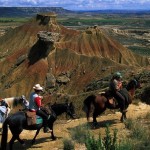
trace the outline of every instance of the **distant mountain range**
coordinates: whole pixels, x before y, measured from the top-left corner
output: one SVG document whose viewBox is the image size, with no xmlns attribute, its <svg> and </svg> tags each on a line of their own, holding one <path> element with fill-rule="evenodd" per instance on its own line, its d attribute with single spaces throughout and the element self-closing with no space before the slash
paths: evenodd
<svg viewBox="0 0 150 150">
<path fill-rule="evenodd" d="M 54 12 L 60 15 L 61 14 L 70 13 L 74 12 L 69 10 L 64 9 L 61 7 L 0 7 L 0 17 L 30 17 L 36 15 L 38 13 L 50 12 Z"/>
<path fill-rule="evenodd" d="M 82 11 L 84 10 L 78 11 L 73 11 L 65 9 L 61 7 L 0 7 L 0 17 L 30 17 L 36 15 L 38 13 L 51 12 L 55 12 L 55 13 L 60 15 L 63 14 L 61 15 L 68 13 L 72 13 L 76 14 L 75 13 L 79 14 L 88 13 L 92 14 L 101 13 L 118 14 L 116 13 L 122 14 L 126 13 L 127 15 L 127 13 L 142 14 L 149 14 L 150 12 L 150 10 L 90 10 L 92 11 L 88 10 Z"/>
</svg>

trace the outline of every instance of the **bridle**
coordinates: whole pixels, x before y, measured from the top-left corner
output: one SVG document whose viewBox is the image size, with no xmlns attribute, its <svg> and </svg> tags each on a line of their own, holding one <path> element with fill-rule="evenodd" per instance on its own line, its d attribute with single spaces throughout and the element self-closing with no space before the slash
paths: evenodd
<svg viewBox="0 0 150 150">
<path fill-rule="evenodd" d="M 70 107 L 73 107 L 72 104 L 68 103 L 67 104 L 66 117 L 67 119 L 69 115 L 72 119 L 73 118 L 75 117 L 75 113 L 72 113 L 71 109 L 73 109 Z"/>
</svg>

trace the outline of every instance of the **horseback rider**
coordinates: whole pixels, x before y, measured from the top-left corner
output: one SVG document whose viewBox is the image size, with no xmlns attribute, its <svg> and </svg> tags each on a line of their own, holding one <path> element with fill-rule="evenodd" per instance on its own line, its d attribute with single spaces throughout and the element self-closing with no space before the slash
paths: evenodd
<svg viewBox="0 0 150 150">
<path fill-rule="evenodd" d="M 40 84 L 36 84 L 33 88 L 34 90 L 35 91 L 30 94 L 29 107 L 29 111 L 33 112 L 37 112 L 35 113 L 43 118 L 44 132 L 45 133 L 52 131 L 48 128 L 48 120 L 49 116 L 43 111 L 40 109 L 40 108 L 42 104 L 42 96 L 40 96 L 40 93 L 43 92 L 43 87 L 40 86 Z"/>
<path fill-rule="evenodd" d="M 0 99 L 0 113 L 1 117 L 0 122 L 2 123 L 8 115 L 8 111 L 9 111 L 8 105 L 5 101 L 4 99 Z"/>
<path fill-rule="evenodd" d="M 122 89 L 122 76 L 120 72 L 116 72 L 113 76 L 110 81 L 109 90 L 114 98 L 116 99 L 121 108 L 120 107 L 121 111 L 122 112 L 126 112 L 125 105 L 125 99 L 121 94 L 119 91 Z"/>
</svg>

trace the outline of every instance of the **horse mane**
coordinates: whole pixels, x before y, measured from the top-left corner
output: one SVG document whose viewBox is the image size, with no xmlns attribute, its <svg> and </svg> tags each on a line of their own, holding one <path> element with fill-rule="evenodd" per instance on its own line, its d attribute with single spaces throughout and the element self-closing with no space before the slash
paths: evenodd
<svg viewBox="0 0 150 150">
<path fill-rule="evenodd" d="M 20 97 L 11 97 L 9 98 L 5 98 L 4 100 L 8 105 L 8 106 L 12 109 L 17 106 L 20 102 L 19 103 Z"/>
<path fill-rule="evenodd" d="M 16 107 L 18 104 L 20 98 L 18 97 L 14 97 L 13 107 Z"/>
</svg>

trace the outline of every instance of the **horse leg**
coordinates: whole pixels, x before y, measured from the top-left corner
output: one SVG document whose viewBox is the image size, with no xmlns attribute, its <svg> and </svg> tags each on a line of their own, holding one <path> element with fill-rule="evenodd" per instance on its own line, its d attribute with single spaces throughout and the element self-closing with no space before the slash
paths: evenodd
<svg viewBox="0 0 150 150">
<path fill-rule="evenodd" d="M 128 106 L 128 104 L 125 108 L 125 110 L 121 110 L 122 115 L 120 120 L 122 121 L 120 122 L 124 122 L 125 119 L 127 119 L 126 114 Z"/>
<path fill-rule="evenodd" d="M 97 119 L 96 118 L 97 116 L 95 112 L 93 114 L 93 123 L 97 123 Z"/>
<path fill-rule="evenodd" d="M 25 142 L 21 139 L 20 139 L 19 135 L 16 135 L 17 140 L 20 142 L 23 147 L 25 147 Z"/>
<path fill-rule="evenodd" d="M 51 135 L 52 140 L 56 140 L 56 137 L 54 136 L 53 129 L 53 123 L 49 125 L 50 130 L 52 130 Z"/>
<path fill-rule="evenodd" d="M 16 135 L 13 135 L 9 143 L 9 149 L 12 150 L 13 150 L 13 146 L 14 142 L 17 138 L 16 139 Z"/>
<path fill-rule="evenodd" d="M 24 143 L 24 141 L 20 139 L 20 137 L 19 136 L 23 129 L 22 128 L 18 128 L 18 129 L 13 126 L 9 126 L 11 132 L 13 136 L 12 137 L 9 143 L 10 149 L 11 150 L 13 149 L 13 145 L 15 140 L 17 139 L 23 146 L 25 146 Z"/>
<path fill-rule="evenodd" d="M 123 122 L 124 122 L 127 117 L 126 116 L 126 112 L 122 112 L 122 115 L 120 121 Z"/>
<path fill-rule="evenodd" d="M 98 115 L 96 111 L 97 110 L 94 110 L 93 117 L 93 126 L 96 127 L 98 125 L 97 120 L 98 119 L 96 119 Z"/>
<path fill-rule="evenodd" d="M 121 117 L 120 121 L 123 122 L 124 122 L 124 118 L 123 111 Z"/>
<path fill-rule="evenodd" d="M 32 146 L 35 142 L 35 140 L 37 136 L 38 135 L 41 128 L 37 130 L 35 135 L 31 142 Z"/>
</svg>

